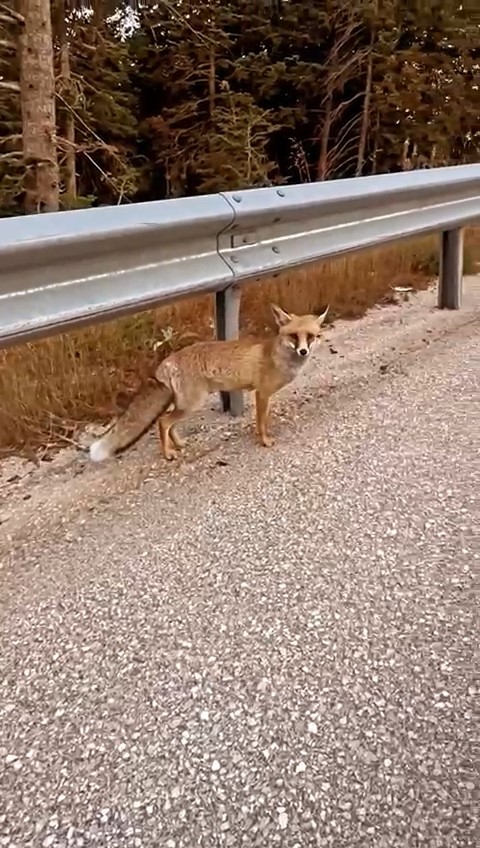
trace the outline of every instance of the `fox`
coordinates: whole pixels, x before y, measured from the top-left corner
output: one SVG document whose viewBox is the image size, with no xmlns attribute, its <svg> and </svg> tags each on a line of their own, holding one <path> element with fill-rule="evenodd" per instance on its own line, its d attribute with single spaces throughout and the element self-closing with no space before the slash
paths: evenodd
<svg viewBox="0 0 480 848">
<path fill-rule="evenodd" d="M 287 312 L 274 303 L 270 305 L 277 327 L 276 335 L 223 341 L 217 340 L 194 343 L 167 356 L 155 370 L 156 384 L 139 392 L 113 426 L 90 446 L 89 453 L 91 461 L 100 462 L 111 458 L 133 445 L 157 422 L 159 441 L 164 458 L 169 461 L 176 459 L 186 443 L 179 435 L 177 425 L 203 406 L 209 395 L 217 392 L 244 391 L 255 392 L 256 432 L 261 444 L 268 449 L 275 443 L 269 432 L 269 413 L 271 397 L 296 378 L 308 359 L 314 344 L 321 338 L 321 331 L 330 306 L 320 315 L 311 314 L 299 315 Z"/>
</svg>

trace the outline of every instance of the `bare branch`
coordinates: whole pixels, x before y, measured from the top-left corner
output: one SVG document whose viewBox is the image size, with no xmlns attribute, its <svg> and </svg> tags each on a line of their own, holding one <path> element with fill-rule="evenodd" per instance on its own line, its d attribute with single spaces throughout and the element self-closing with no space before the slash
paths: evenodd
<svg viewBox="0 0 480 848">
<path fill-rule="evenodd" d="M 353 68 L 364 59 L 367 54 L 365 50 L 358 50 L 351 56 L 338 68 L 332 71 L 327 76 L 326 85 L 330 87 L 337 87 L 348 79 L 348 73 L 354 74 Z"/>
<path fill-rule="evenodd" d="M 343 48 L 346 47 L 354 35 L 361 31 L 361 24 L 350 24 L 334 44 L 329 53 L 328 64 L 337 59 L 338 55 Z"/>
<path fill-rule="evenodd" d="M 338 119 L 339 117 L 348 106 L 360 97 L 363 97 L 363 92 L 358 92 L 349 99 L 344 101 L 332 110 L 331 117 L 332 122 Z"/>
<path fill-rule="evenodd" d="M 88 52 L 92 54 L 97 52 L 97 48 L 95 45 L 91 45 L 83 41 L 80 46 L 81 50 Z"/>
<path fill-rule="evenodd" d="M 353 145 L 357 146 L 358 142 L 358 136 L 350 138 L 350 140 L 340 147 L 335 146 L 329 153 L 329 164 L 345 164 L 345 162 L 355 159 L 356 151 L 354 150 L 346 160 L 345 155 Z"/>
<path fill-rule="evenodd" d="M 18 93 L 20 92 L 20 86 L 18 82 L 0 80 L 0 89 L 11 91 Z"/>
<path fill-rule="evenodd" d="M 342 143 L 347 136 L 351 137 L 350 135 L 353 130 L 357 128 L 357 136 L 358 134 L 358 125 L 360 121 L 360 116 L 356 115 L 345 125 L 342 127 L 342 131 L 338 134 L 337 139 L 337 143 Z"/>
<path fill-rule="evenodd" d="M 11 160 L 15 159 L 18 160 L 22 160 L 23 156 L 23 152 L 19 151 L 11 151 L 11 152 L 0 154 L 0 161 Z"/>
<path fill-rule="evenodd" d="M 16 45 L 13 41 L 5 39 L 0 39 L 0 48 L 4 48 L 16 52 Z"/>
<path fill-rule="evenodd" d="M 0 19 L 6 22 L 10 23 L 15 22 L 25 25 L 25 19 L 23 15 L 0 2 Z"/>
<path fill-rule="evenodd" d="M 13 134 L 6 136 L 2 136 L 0 139 L 0 145 L 4 145 L 8 143 L 18 142 L 22 140 L 23 136 L 22 137 L 22 133 L 15 133 L 17 134 Z"/>
</svg>

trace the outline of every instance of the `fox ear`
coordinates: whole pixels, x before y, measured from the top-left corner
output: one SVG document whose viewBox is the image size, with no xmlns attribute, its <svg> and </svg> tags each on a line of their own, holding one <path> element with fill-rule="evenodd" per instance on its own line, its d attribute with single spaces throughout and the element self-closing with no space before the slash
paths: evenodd
<svg viewBox="0 0 480 848">
<path fill-rule="evenodd" d="M 292 320 L 292 315 L 286 312 L 277 305 L 272 303 L 271 305 L 271 309 L 276 322 L 279 327 L 284 326 Z"/>
<path fill-rule="evenodd" d="M 321 315 L 317 316 L 318 325 L 321 326 L 324 322 L 326 317 L 329 310 L 329 305 L 328 305 L 324 312 Z"/>
</svg>

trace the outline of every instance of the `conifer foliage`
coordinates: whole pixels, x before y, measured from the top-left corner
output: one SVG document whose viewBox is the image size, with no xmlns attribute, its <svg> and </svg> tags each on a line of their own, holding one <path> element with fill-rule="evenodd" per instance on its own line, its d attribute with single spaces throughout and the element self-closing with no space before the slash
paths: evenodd
<svg viewBox="0 0 480 848">
<path fill-rule="evenodd" d="M 255 0 L 12 0 L 0 0 L 0 210 L 3 215 L 180 196 L 259 185 L 320 180 L 480 160 L 480 20 L 456 0 Z"/>
</svg>

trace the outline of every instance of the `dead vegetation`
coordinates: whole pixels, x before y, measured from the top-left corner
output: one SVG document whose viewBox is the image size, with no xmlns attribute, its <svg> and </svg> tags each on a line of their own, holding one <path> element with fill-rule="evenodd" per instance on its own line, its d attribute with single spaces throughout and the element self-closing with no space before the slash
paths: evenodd
<svg viewBox="0 0 480 848">
<path fill-rule="evenodd" d="M 0 455 L 20 451 L 31 456 L 40 448 L 47 452 L 54 447 L 74 441 L 77 429 L 83 422 L 107 420 L 126 404 L 130 395 L 151 372 L 155 361 L 175 348 L 213 335 L 213 297 L 205 296 L 173 303 L 163 308 L 0 352 Z M 425 288 L 437 272 L 437 238 L 426 238 L 315 265 L 303 270 L 285 273 L 257 284 L 246 285 L 242 299 L 241 321 L 243 331 L 263 331 L 270 324 L 269 301 L 279 302 L 285 309 L 299 312 L 316 311 L 330 303 L 332 317 L 356 318 L 376 303 L 391 302 L 395 285 Z M 467 232 L 466 249 L 466 273 L 472 273 L 474 263 L 480 260 L 480 230 Z"/>
</svg>

